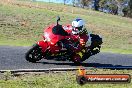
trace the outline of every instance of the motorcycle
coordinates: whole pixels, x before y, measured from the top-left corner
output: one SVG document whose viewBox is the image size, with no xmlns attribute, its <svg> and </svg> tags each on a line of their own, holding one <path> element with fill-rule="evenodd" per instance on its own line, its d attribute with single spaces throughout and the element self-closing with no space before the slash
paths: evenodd
<svg viewBox="0 0 132 88">
<path fill-rule="evenodd" d="M 96 54 L 100 52 L 101 45 L 103 42 L 102 43 L 102 39 L 99 35 L 93 34 L 89 34 L 73 35 L 72 32 L 72 26 L 70 25 L 60 25 L 58 22 L 60 21 L 60 17 L 58 17 L 57 20 L 57 24 L 53 24 L 46 28 L 44 30 L 43 40 L 39 41 L 35 44 L 32 47 L 32 48 L 27 51 L 25 55 L 26 60 L 33 63 L 38 61 L 42 59 L 42 58 L 47 59 L 61 58 L 59 59 L 62 60 L 68 60 L 74 62 L 76 64 L 80 64 L 91 56 Z"/>
</svg>

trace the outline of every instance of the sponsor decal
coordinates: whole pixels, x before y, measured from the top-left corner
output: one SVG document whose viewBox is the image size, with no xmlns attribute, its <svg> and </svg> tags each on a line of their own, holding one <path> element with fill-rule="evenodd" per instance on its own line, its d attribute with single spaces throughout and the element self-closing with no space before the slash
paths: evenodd
<svg viewBox="0 0 132 88">
<path fill-rule="evenodd" d="M 86 74 L 86 70 L 82 68 L 79 68 L 78 72 L 79 70 L 79 73 L 76 78 L 77 83 L 81 85 L 88 83 L 130 83 L 131 81 L 131 76 L 128 74 Z"/>
</svg>

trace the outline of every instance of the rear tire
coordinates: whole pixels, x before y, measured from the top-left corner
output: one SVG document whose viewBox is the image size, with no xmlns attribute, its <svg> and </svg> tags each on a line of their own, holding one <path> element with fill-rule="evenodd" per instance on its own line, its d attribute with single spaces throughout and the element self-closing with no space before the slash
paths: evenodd
<svg viewBox="0 0 132 88">
<path fill-rule="evenodd" d="M 42 50 L 38 44 L 34 44 L 36 45 L 33 45 L 31 49 L 29 50 L 28 51 L 25 55 L 26 60 L 30 62 L 35 63 L 37 61 L 41 60 L 43 57 L 41 50 Z"/>
</svg>

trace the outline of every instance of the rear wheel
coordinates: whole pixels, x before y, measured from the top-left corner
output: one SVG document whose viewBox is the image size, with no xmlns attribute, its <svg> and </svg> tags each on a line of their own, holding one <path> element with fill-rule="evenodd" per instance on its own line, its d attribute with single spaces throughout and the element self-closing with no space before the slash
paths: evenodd
<svg viewBox="0 0 132 88">
<path fill-rule="evenodd" d="M 41 60 L 43 57 L 41 50 L 42 50 L 39 45 L 35 44 L 25 55 L 25 57 L 27 61 L 35 63 L 37 61 Z"/>
</svg>

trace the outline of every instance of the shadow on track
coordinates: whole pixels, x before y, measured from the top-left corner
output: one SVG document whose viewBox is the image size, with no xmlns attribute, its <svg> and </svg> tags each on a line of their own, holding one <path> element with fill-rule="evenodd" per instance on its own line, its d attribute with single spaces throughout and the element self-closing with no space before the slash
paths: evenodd
<svg viewBox="0 0 132 88">
<path fill-rule="evenodd" d="M 115 70 L 113 69 L 121 70 L 125 69 L 130 70 L 132 70 L 132 66 L 127 66 L 117 65 L 107 64 L 93 63 L 82 63 L 81 66 L 86 67 L 91 67 L 105 69 L 111 69 Z M 38 63 L 47 64 L 60 65 L 60 66 L 63 65 L 76 66 L 80 66 L 75 64 L 74 63 L 70 63 L 66 62 L 67 63 L 62 63 L 58 62 L 60 63 L 48 62 L 36 62 Z"/>
</svg>

